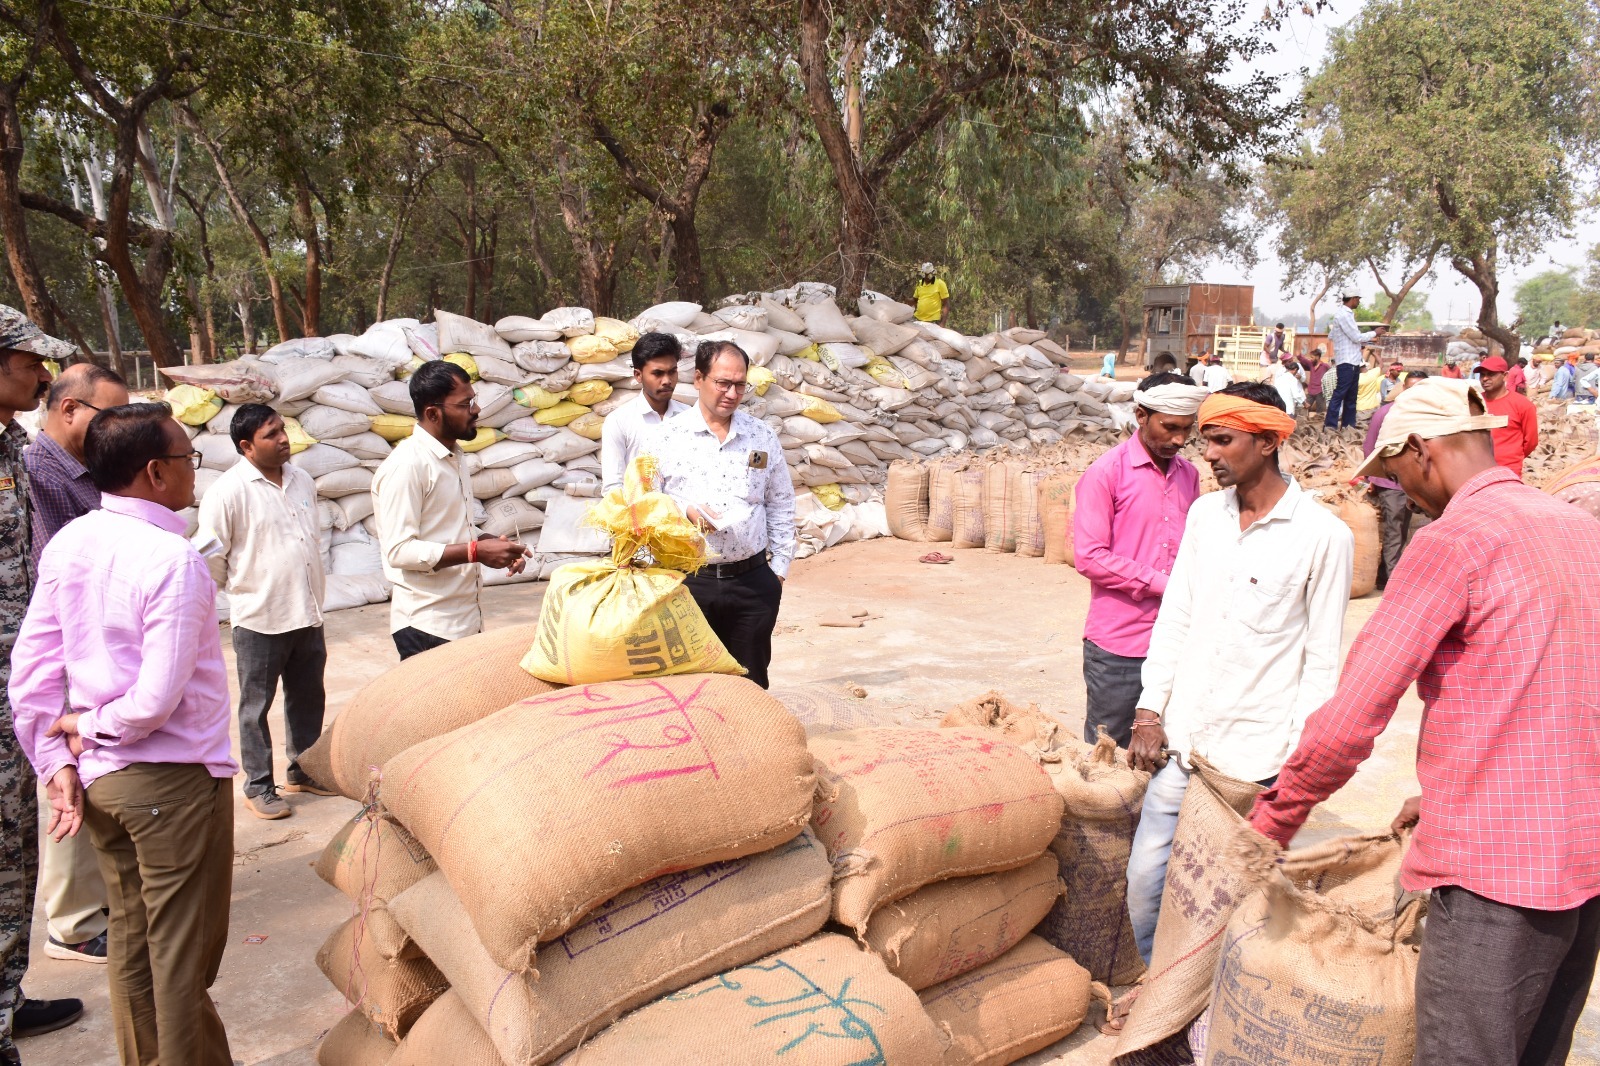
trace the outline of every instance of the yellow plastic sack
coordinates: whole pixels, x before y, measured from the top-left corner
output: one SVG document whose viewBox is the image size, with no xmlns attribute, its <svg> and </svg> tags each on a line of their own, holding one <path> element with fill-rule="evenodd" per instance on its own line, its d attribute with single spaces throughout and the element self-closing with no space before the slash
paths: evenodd
<svg viewBox="0 0 1600 1066">
<path fill-rule="evenodd" d="M 591 407 L 605 400 L 611 396 L 613 391 L 612 385 L 608 382 L 600 380 L 590 380 L 576 383 L 566 393 L 567 398 L 576 403 Z"/>
<path fill-rule="evenodd" d="M 552 406 L 535 412 L 534 417 L 539 424 L 550 426 L 566 426 L 583 414 L 590 413 L 588 407 L 566 400 L 562 400 Z"/>
<path fill-rule="evenodd" d="M 811 492 L 823 505 L 831 510 L 837 511 L 843 508 L 847 502 L 842 492 L 841 486 L 835 482 L 811 487 Z"/>
<path fill-rule="evenodd" d="M 395 372 L 395 375 L 398 380 L 407 380 L 419 368 L 424 364 L 425 360 L 418 356 L 413 355 L 409 363 Z"/>
<path fill-rule="evenodd" d="M 567 425 L 568 429 L 587 439 L 595 441 L 601 440 L 604 420 L 602 416 L 591 411 L 575 418 Z"/>
<path fill-rule="evenodd" d="M 800 351 L 793 357 L 807 359 L 814 362 L 821 362 L 821 350 L 815 342 Z"/>
<path fill-rule="evenodd" d="M 535 642 L 521 661 L 521 667 L 539 679 L 569 685 L 689 673 L 745 673 L 716 636 L 682 580 L 705 563 L 705 541 L 672 499 L 656 490 L 654 458 L 641 455 L 630 464 L 621 487 L 610 491 L 589 513 L 589 522 L 613 537 L 611 558 L 566 564 L 554 571 L 544 596 Z M 648 550 L 656 565 L 640 566 L 634 562 L 641 548 Z"/>
<path fill-rule="evenodd" d="M 795 394 L 805 407 L 801 414 L 821 424 L 826 424 L 842 420 L 842 414 L 828 402 L 819 398 L 803 394 Z"/>
<path fill-rule="evenodd" d="M 594 335 L 610 341 L 618 354 L 630 352 L 639 337 L 639 332 L 627 322 L 603 316 L 596 316 Z"/>
<path fill-rule="evenodd" d="M 285 424 L 286 433 L 290 440 L 291 454 L 297 454 L 305 450 L 318 441 L 305 431 L 302 425 L 293 417 L 285 416 L 283 420 Z"/>
<path fill-rule="evenodd" d="M 907 383 L 904 377 L 892 363 L 880 356 L 873 356 L 863 369 L 883 386 L 903 389 L 907 387 Z"/>
<path fill-rule="evenodd" d="M 464 452 L 475 452 L 506 438 L 506 434 L 502 431 L 485 426 L 480 426 L 477 430 L 476 434 L 471 440 L 462 442 L 460 446 Z"/>
<path fill-rule="evenodd" d="M 480 379 L 480 372 L 474 357 L 467 353 L 452 353 L 442 356 L 443 361 L 449 362 L 458 366 L 467 373 L 471 381 L 476 382 Z"/>
<path fill-rule="evenodd" d="M 593 334 L 571 338 L 567 342 L 574 361 L 581 363 L 597 363 L 608 362 L 616 358 L 619 352 L 612 340 L 599 334 Z"/>
<path fill-rule="evenodd" d="M 537 410 L 549 409 L 568 397 L 568 392 L 552 393 L 534 385 L 526 385 L 513 390 L 513 400 L 522 406 Z"/>
<path fill-rule="evenodd" d="M 163 397 L 171 408 L 174 417 L 187 425 L 202 426 L 222 410 L 223 403 L 213 391 L 189 384 L 180 384 L 168 390 Z"/>
<path fill-rule="evenodd" d="M 416 420 L 412 415 L 386 414 L 368 416 L 373 431 L 391 443 L 399 441 L 411 435 Z"/>
<path fill-rule="evenodd" d="M 764 396 L 769 386 L 775 383 L 775 374 L 765 367 L 751 366 L 747 372 L 747 378 L 750 386 L 757 396 Z"/>
</svg>

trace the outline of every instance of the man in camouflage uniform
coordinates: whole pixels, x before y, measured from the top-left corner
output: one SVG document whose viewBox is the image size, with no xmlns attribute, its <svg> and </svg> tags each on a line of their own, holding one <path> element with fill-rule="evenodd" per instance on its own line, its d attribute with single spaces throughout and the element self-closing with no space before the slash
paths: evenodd
<svg viewBox="0 0 1600 1066">
<path fill-rule="evenodd" d="M 52 378 L 45 360 L 63 358 L 76 352 L 73 346 L 44 334 L 17 310 L 0 304 L 0 1065 L 21 1062 L 12 1035 L 32 1035 L 69 1025 L 83 1010 L 79 1000 L 24 1001 L 21 985 L 27 966 L 39 856 L 39 814 L 36 777 L 19 744 L 13 727 L 9 691 L 11 653 L 34 586 L 27 479 L 22 453 L 29 440 L 15 414 L 33 410 L 45 396 Z"/>
</svg>

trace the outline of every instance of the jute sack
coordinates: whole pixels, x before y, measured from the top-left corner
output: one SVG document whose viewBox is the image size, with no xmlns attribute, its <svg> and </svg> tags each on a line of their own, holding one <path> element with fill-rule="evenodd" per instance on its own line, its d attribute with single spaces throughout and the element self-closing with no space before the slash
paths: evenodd
<svg viewBox="0 0 1600 1066">
<path fill-rule="evenodd" d="M 441 995 L 417 1020 L 390 1060 L 390 1066 L 502 1066 L 504 1062 L 487 1036 L 477 1024 L 456 990 L 452 988 Z"/>
<path fill-rule="evenodd" d="M 949 542 L 953 538 L 955 474 L 954 464 L 947 462 L 929 463 L 929 508 L 927 529 L 929 542 Z"/>
<path fill-rule="evenodd" d="M 1199 755 L 1191 755 L 1193 770 L 1180 808 L 1148 973 L 1120 1034 L 1113 1061 L 1121 1066 L 1142 1061 L 1134 1054 L 1182 1034 L 1206 1006 L 1226 927 L 1239 903 L 1256 888 L 1257 881 L 1249 863 L 1241 862 L 1230 842 L 1238 841 L 1244 817 L 1260 787 L 1222 774 Z M 1270 841 L 1257 837 L 1262 848 L 1271 849 Z"/>
<path fill-rule="evenodd" d="M 430 878 L 398 898 L 392 909 L 439 966 L 476 1024 L 488 1033 L 503 1060 L 515 1066 L 548 1063 L 629 1010 L 702 979 L 802 941 L 821 929 L 829 914 L 831 869 L 823 849 L 808 832 L 769 852 L 668 875 L 626 891 L 598 908 L 558 939 L 541 945 L 536 956 L 537 975 L 512 974 L 497 966 L 479 944 L 464 909 L 441 874 Z"/>
<path fill-rule="evenodd" d="M 326 1033 L 317 1048 L 316 1059 L 318 1066 L 384 1066 L 393 1060 L 396 1050 L 396 1043 L 369 1021 L 361 1011 L 353 1011 L 348 1013 Z"/>
<path fill-rule="evenodd" d="M 365 935 L 361 915 L 348 920 L 332 933 L 317 952 L 316 961 L 319 968 L 351 1005 L 368 1017 L 372 1023 L 395 1039 L 402 1037 L 416 1019 L 448 986 L 440 971 L 425 958 L 405 960 L 385 960 L 377 953 L 372 938 Z"/>
<path fill-rule="evenodd" d="M 1044 560 L 1047 564 L 1075 565 L 1072 540 L 1072 518 L 1075 488 L 1079 475 L 1075 470 L 1056 474 L 1039 485 L 1038 492 L 1042 532 L 1045 541 Z"/>
<path fill-rule="evenodd" d="M 536 631 L 530 624 L 489 631 L 440 646 L 405 660 L 362 688 L 312 747 L 299 757 L 299 764 L 314 780 L 358 801 L 366 800 L 371 773 L 393 756 L 416 743 L 467 725 L 517 700 L 549 690 L 554 686 L 530 676 L 517 665 Z"/>
<path fill-rule="evenodd" d="M 1014 552 L 1016 548 L 1016 532 L 1010 521 L 1013 506 L 1012 495 L 1015 488 L 1015 475 L 1021 471 L 1021 463 L 993 462 L 984 467 L 983 498 L 984 524 L 984 548 L 994 552 Z"/>
<path fill-rule="evenodd" d="M 532 965 L 535 945 L 566 932 L 581 917 L 618 893 L 667 872 L 767 851 L 801 833 L 810 815 L 815 778 L 802 726 L 777 702 L 750 681 L 726 675 L 691 675 L 581 686 L 521 701 L 471 726 L 413 747 L 385 764 L 382 796 L 387 809 L 423 843 L 457 892 L 489 954 L 505 969 L 522 972 Z"/>
<path fill-rule="evenodd" d="M 321 853 L 314 868 L 318 876 L 357 903 L 366 919 L 366 930 L 379 954 L 386 959 L 416 956 L 415 945 L 386 910 L 388 901 L 438 869 L 423 847 L 403 827 L 370 808 L 361 811 L 342 827 Z"/>
<path fill-rule="evenodd" d="M 1021 705 L 1012 703 L 1001 693 L 992 690 L 959 705 L 941 718 L 940 727 L 966 727 L 994 731 L 1009 741 L 1031 752 L 1053 751 L 1058 745 L 1059 723 L 1033 704 Z"/>
<path fill-rule="evenodd" d="M 946 1040 L 908 987 L 887 973 L 881 961 L 841 935 L 823 935 L 800 945 L 724 973 L 663 998 L 627 1016 L 561 1060 L 562 1066 L 855 1066 L 866 1063 L 888 1066 L 934 1066 L 941 1062 Z"/>
<path fill-rule="evenodd" d="M 1299 888 L 1274 871 L 1265 886 L 1244 900 L 1227 926 L 1212 988 L 1204 1062 L 1216 1066 L 1270 1061 L 1288 1066 L 1319 1066 L 1326 1063 L 1411 1063 L 1415 1049 L 1415 984 L 1419 953 L 1415 933 L 1424 900 L 1415 898 L 1390 920 L 1370 920 L 1319 894 Z"/>
<path fill-rule="evenodd" d="M 1348 499 L 1339 505 L 1337 515 L 1350 528 L 1355 543 L 1352 576 L 1351 598 L 1361 598 L 1375 589 L 1382 553 L 1380 522 L 1377 510 L 1371 504 L 1360 500 Z"/>
<path fill-rule="evenodd" d="M 1042 855 L 1059 827 L 1063 804 L 1044 771 L 1020 748 L 978 729 L 866 729 L 814 736 L 809 743 L 817 762 L 818 794 L 812 824 L 835 866 L 834 919 L 862 934 L 874 909 L 938 880 L 1017 868 Z"/>
<path fill-rule="evenodd" d="M 952 491 L 952 546 L 956 548 L 983 548 L 985 543 L 984 484 L 986 466 L 975 463 L 954 471 Z"/>
<path fill-rule="evenodd" d="M 654 457 L 641 455 L 627 469 L 623 483 L 588 510 L 586 521 L 612 537 L 610 557 L 566 564 L 553 572 L 541 606 L 537 635 L 522 660 L 522 668 L 535 677 L 561 684 L 592 683 L 681 674 L 743 674 L 746 670 L 728 653 L 683 582 L 686 575 L 705 563 L 705 542 L 697 529 L 687 521 L 677 503 L 657 489 Z M 648 551 L 655 565 L 635 566 L 640 549 Z"/>
<path fill-rule="evenodd" d="M 1103 734 L 1093 749 L 1071 738 L 1059 763 L 1045 765 L 1065 803 L 1065 815 L 1050 848 L 1059 861 L 1066 893 L 1040 924 L 1037 933 L 1084 965 L 1095 980 L 1117 985 L 1131 984 L 1144 970 L 1134 939 L 1127 907 L 1127 866 L 1150 774 L 1132 768 L 1112 738 Z"/>
<path fill-rule="evenodd" d="M 930 1017 L 952 1037 L 943 1060 L 944 1066 L 1005 1066 L 1066 1037 L 1080 1027 L 1089 1010 L 1091 980 L 1087 971 L 1067 955 L 1036 936 L 1024 936 L 1016 947 L 974 971 L 924 990 L 919 996 Z"/>
<path fill-rule="evenodd" d="M 1014 540 L 1016 555 L 1039 558 L 1045 554 L 1046 541 L 1039 505 L 1039 489 L 1050 476 L 1046 469 L 1019 467 L 1014 472 L 1007 522 Z"/>
<path fill-rule="evenodd" d="M 930 539 L 928 528 L 930 470 L 925 464 L 897 462 L 890 465 L 885 496 L 885 504 L 890 534 L 899 539 L 924 543 Z"/>
<path fill-rule="evenodd" d="M 864 937 L 866 944 L 884 958 L 890 972 L 917 991 L 958 976 L 1003 955 L 1036 926 L 1062 894 L 1056 858 L 1048 852 L 1027 865 L 1010 871 L 972 877 L 953 878 L 931 884 L 904 898 L 879 908 L 870 918 Z"/>
</svg>

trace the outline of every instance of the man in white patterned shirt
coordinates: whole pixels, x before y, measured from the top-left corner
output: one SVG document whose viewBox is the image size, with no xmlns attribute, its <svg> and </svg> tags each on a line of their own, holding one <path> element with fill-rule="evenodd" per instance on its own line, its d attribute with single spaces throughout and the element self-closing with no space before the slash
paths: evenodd
<svg viewBox="0 0 1600 1066">
<path fill-rule="evenodd" d="M 732 341 L 706 341 L 696 350 L 694 383 L 699 402 L 660 426 L 653 442 L 664 490 L 705 533 L 712 561 L 685 582 L 717 636 L 757 684 L 767 688 L 773 636 L 785 580 L 795 551 L 794 490 L 779 441 L 773 429 L 739 408 L 747 390 L 748 355 Z"/>
</svg>

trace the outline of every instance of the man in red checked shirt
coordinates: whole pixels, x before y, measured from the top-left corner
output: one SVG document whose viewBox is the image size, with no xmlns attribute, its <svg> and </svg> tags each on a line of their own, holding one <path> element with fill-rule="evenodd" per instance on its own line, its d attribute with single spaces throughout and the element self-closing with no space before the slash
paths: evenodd
<svg viewBox="0 0 1600 1066">
<path fill-rule="evenodd" d="M 1389 413 L 1376 449 L 1360 471 L 1393 479 L 1435 521 L 1416 535 L 1390 581 L 1384 599 L 1351 648 L 1335 695 L 1312 715 L 1274 787 L 1260 795 L 1250 817 L 1256 829 L 1286 846 L 1313 807 L 1349 781 L 1413 680 L 1425 705 L 1416 760 L 1422 795 L 1406 804 L 1395 825 L 1417 824 L 1400 876 L 1407 891 L 1432 890 L 1416 985 L 1417 1063 L 1457 1066 L 1541 1066 L 1566 1062 L 1600 949 L 1600 668 L 1589 643 L 1600 628 L 1600 587 L 1571 580 L 1547 543 L 1586 543 L 1594 532 L 1592 517 L 1529 486 L 1496 462 L 1492 431 L 1503 425 L 1468 382 L 1434 378 L 1406 389 Z"/>
</svg>

